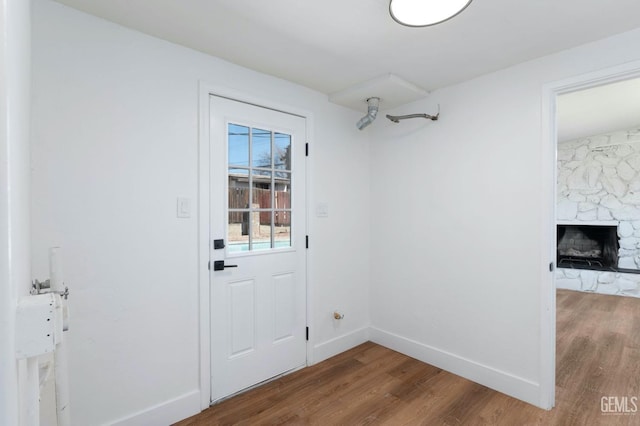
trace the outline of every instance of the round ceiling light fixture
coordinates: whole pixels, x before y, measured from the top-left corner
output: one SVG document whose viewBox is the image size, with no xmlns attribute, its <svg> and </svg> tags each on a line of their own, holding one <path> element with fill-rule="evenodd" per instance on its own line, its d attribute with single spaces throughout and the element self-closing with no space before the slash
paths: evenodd
<svg viewBox="0 0 640 426">
<path fill-rule="evenodd" d="M 389 11 L 392 18 L 397 22 L 403 25 L 413 27 L 424 27 L 438 24 L 448 20 L 459 14 L 470 4 L 472 0 L 391 0 L 389 6 Z"/>
</svg>

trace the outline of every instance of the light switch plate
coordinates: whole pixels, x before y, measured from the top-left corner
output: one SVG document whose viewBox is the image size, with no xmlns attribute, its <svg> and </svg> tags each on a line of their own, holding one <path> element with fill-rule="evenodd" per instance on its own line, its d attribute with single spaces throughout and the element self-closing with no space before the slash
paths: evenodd
<svg viewBox="0 0 640 426">
<path fill-rule="evenodd" d="M 316 216 L 325 218 L 329 216 L 329 207 L 327 202 L 318 202 L 316 206 Z"/>
<path fill-rule="evenodd" d="M 190 218 L 191 216 L 191 202 L 190 198 L 186 197 L 178 197 L 177 200 L 177 217 L 180 218 Z"/>
</svg>

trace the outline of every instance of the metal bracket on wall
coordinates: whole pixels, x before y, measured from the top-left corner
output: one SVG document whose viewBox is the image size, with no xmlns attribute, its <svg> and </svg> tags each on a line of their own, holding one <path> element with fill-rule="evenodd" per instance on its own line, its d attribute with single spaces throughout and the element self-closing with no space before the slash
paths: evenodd
<svg viewBox="0 0 640 426">
<path fill-rule="evenodd" d="M 55 291 L 51 289 L 51 283 L 50 278 L 42 282 L 36 279 L 32 283 L 32 288 L 30 292 L 31 295 L 36 295 L 48 293 L 53 293 L 58 294 L 66 300 L 68 299 L 69 293 L 69 289 L 65 286 L 65 291 Z"/>
<path fill-rule="evenodd" d="M 431 115 L 424 113 L 411 114 L 398 116 L 386 115 L 386 117 L 390 120 L 395 123 L 399 123 L 400 120 L 415 118 L 423 118 L 428 119 L 433 121 L 437 121 L 439 117 L 440 113 L 440 105 L 438 105 L 438 113 L 435 115 Z"/>
</svg>

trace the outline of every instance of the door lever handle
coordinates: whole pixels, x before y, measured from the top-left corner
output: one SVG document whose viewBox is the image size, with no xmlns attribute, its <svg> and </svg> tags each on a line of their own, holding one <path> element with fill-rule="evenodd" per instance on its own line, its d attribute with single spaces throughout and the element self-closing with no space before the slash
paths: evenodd
<svg viewBox="0 0 640 426">
<path fill-rule="evenodd" d="M 226 268 L 234 268 L 239 266 L 237 265 L 229 265 L 225 264 L 224 260 L 219 260 L 221 261 L 214 261 L 213 270 L 216 271 L 220 271 L 225 269 Z"/>
</svg>

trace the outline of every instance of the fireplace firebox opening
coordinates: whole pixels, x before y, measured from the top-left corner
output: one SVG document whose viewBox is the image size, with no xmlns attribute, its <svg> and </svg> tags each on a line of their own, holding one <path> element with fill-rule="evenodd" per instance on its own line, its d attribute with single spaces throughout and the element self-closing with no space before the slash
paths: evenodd
<svg viewBox="0 0 640 426">
<path fill-rule="evenodd" d="M 618 271 L 618 261 L 619 241 L 617 233 L 617 226 L 589 225 L 557 225 L 557 265 L 561 268 L 589 269 L 594 270 Z"/>
</svg>

